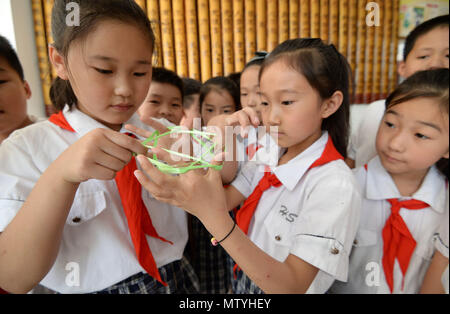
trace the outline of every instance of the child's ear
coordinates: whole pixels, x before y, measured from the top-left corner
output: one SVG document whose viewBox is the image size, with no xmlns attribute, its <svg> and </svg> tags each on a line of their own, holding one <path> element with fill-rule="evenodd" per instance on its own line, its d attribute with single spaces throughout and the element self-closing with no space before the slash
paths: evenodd
<svg viewBox="0 0 450 314">
<path fill-rule="evenodd" d="M 342 104 L 343 100 L 344 97 L 342 92 L 340 91 L 336 91 L 332 96 L 325 101 L 322 105 L 321 111 L 323 119 L 327 118 L 333 114 L 339 109 Z"/>
<path fill-rule="evenodd" d="M 24 81 L 24 87 L 27 99 L 30 99 L 32 95 L 32 92 L 28 82 L 26 81 Z"/>
<path fill-rule="evenodd" d="M 64 58 L 57 50 L 53 45 L 49 45 L 49 57 L 52 64 L 56 71 L 56 73 L 60 78 L 64 80 L 68 80 L 68 73 L 64 60 Z"/>
<path fill-rule="evenodd" d="M 406 62 L 404 61 L 400 61 L 399 63 L 398 61 L 397 71 L 399 75 L 403 78 L 406 78 Z"/>
<path fill-rule="evenodd" d="M 449 149 L 442 157 L 442 158 L 449 159 L 449 154 L 450 156 Z"/>
</svg>

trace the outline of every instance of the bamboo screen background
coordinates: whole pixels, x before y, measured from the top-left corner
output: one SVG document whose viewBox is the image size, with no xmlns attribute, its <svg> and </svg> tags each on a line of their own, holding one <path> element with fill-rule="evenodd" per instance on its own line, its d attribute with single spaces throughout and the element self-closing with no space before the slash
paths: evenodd
<svg viewBox="0 0 450 314">
<path fill-rule="evenodd" d="M 352 69 L 355 83 L 353 103 L 366 103 L 386 97 L 397 83 L 396 59 L 398 46 L 399 0 L 379 0 L 375 1 L 359 0 L 135 0 L 149 15 L 156 37 L 156 50 L 154 56 L 154 65 L 163 66 L 176 72 L 183 77 L 189 77 L 203 81 L 215 76 L 226 75 L 241 71 L 257 50 L 270 51 L 279 43 L 287 39 L 299 37 L 319 37 L 329 43 L 333 43 L 340 52 L 347 57 Z M 47 47 L 52 41 L 50 29 L 51 21 L 51 11 L 54 0 L 32 0 L 36 40 L 42 85 L 47 115 L 53 112 L 49 96 L 50 86 L 55 74 L 48 59 Z M 366 17 L 370 11 L 365 10 L 368 2 L 376 2 L 380 9 L 380 26 L 366 26 Z"/>
</svg>

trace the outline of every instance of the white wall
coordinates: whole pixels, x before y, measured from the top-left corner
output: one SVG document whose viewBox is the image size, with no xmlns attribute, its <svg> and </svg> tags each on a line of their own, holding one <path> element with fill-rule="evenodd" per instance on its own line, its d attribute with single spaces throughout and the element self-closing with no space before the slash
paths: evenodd
<svg viewBox="0 0 450 314">
<path fill-rule="evenodd" d="M 35 42 L 31 1 L 27 0 L 0 0 L 0 34 L 6 37 L 16 49 L 20 60 L 24 69 L 25 78 L 30 85 L 32 92 L 32 96 L 28 103 L 28 110 L 29 114 L 39 117 L 45 117 L 45 110 L 41 85 L 39 68 Z"/>
</svg>

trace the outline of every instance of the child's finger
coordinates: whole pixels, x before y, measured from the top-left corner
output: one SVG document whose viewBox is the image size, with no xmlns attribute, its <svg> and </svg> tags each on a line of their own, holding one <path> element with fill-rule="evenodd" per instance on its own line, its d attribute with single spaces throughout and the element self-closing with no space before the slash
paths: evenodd
<svg viewBox="0 0 450 314">
<path fill-rule="evenodd" d="M 258 116 L 258 114 L 254 109 L 250 107 L 245 107 L 247 108 L 241 109 L 246 112 L 252 125 L 256 127 L 259 126 L 260 122 L 260 120 Z"/>
<path fill-rule="evenodd" d="M 139 140 L 133 138 L 125 134 L 109 130 L 105 130 L 104 134 L 107 139 L 123 148 L 124 148 L 131 152 L 144 155 L 147 153 L 148 149 L 141 144 Z"/>
<path fill-rule="evenodd" d="M 141 137 L 146 139 L 152 135 L 152 132 L 143 129 L 131 124 L 126 124 L 124 127 L 124 128 L 133 133 L 136 134 Z"/>
<path fill-rule="evenodd" d="M 148 119 L 145 123 L 149 126 L 158 131 L 162 134 L 167 132 L 170 130 L 165 125 L 159 122 L 152 118 L 150 119 Z"/>
<path fill-rule="evenodd" d="M 136 178 L 139 182 L 152 196 L 158 200 L 162 201 L 167 202 L 173 197 L 171 191 L 166 189 L 162 189 L 161 187 L 150 180 L 142 171 L 138 170 L 137 169 L 134 173 L 134 174 Z"/>
<path fill-rule="evenodd" d="M 159 195 L 159 188 L 160 190 L 162 186 L 163 187 L 168 190 L 167 187 L 170 178 L 165 174 L 158 170 L 145 156 L 140 155 L 136 157 L 144 173 L 146 173 L 151 179 L 156 186 L 152 185 L 153 191 L 154 192 L 158 192 Z"/>
</svg>

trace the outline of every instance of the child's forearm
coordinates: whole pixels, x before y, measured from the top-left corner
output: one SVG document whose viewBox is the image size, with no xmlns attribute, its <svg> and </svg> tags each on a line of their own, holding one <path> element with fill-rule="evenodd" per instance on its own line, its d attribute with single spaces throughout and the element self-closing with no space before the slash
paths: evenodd
<svg viewBox="0 0 450 314">
<path fill-rule="evenodd" d="M 12 293 L 26 293 L 41 281 L 51 268 L 57 256 L 64 226 L 79 184 L 68 183 L 59 176 L 58 169 L 53 163 L 43 174 L 34 187 L 24 204 L 15 217 L 0 236 L 0 287 Z"/>
<path fill-rule="evenodd" d="M 317 269 L 309 264 L 295 257 L 289 256 L 285 262 L 280 262 L 273 258 L 258 247 L 236 226 L 231 234 L 220 244 L 252 281 L 266 293 L 305 293 L 312 282 L 317 273 Z M 202 222 L 211 234 L 219 241 L 229 233 L 234 223 L 230 216 L 222 211 L 216 211 L 215 214 L 201 218 Z"/>
</svg>

